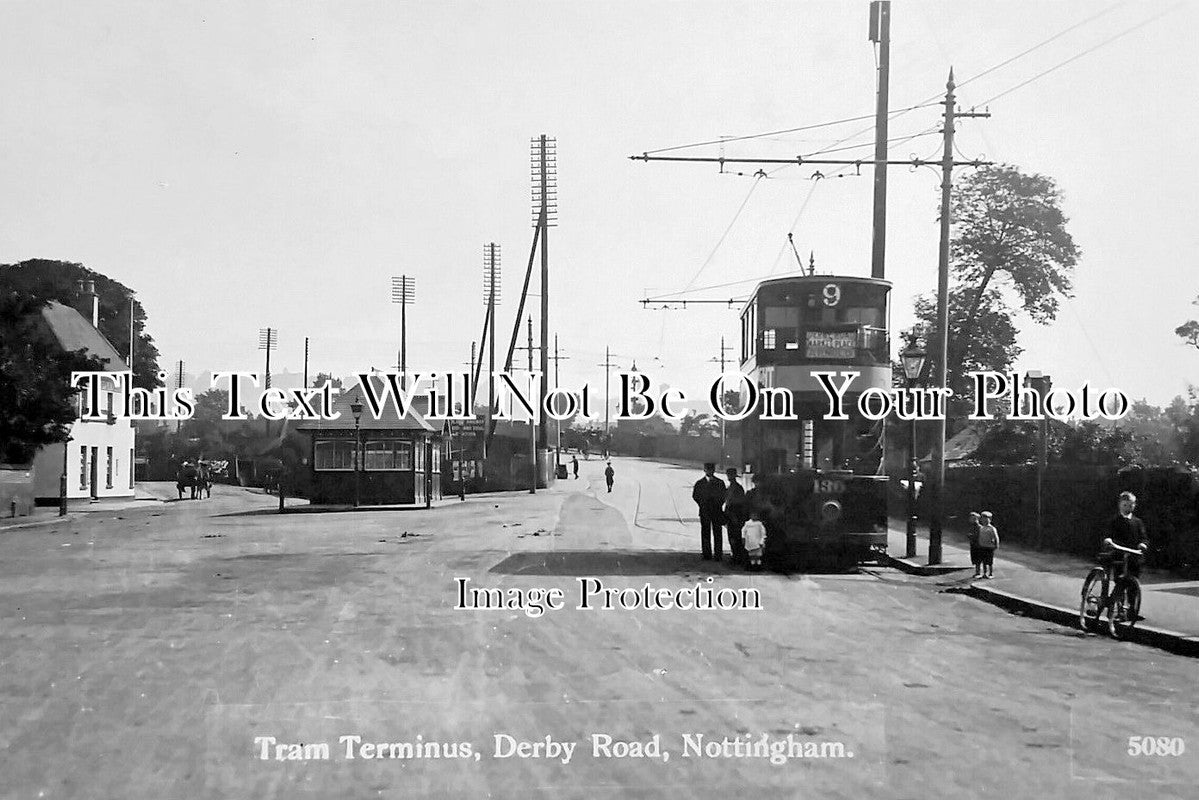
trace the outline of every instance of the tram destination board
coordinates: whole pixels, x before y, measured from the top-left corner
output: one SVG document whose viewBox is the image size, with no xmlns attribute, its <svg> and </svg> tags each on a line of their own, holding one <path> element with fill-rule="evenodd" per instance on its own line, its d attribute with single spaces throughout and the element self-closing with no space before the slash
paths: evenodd
<svg viewBox="0 0 1199 800">
<path fill-rule="evenodd" d="M 824 331 L 806 331 L 805 354 L 808 359 L 829 358 L 842 359 L 855 358 L 857 351 L 857 331 L 828 332 Z"/>
</svg>

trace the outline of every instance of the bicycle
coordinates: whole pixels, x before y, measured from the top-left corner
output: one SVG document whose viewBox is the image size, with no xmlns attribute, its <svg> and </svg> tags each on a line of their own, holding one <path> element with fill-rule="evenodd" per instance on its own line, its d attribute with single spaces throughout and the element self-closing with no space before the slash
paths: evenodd
<svg viewBox="0 0 1199 800">
<path fill-rule="evenodd" d="M 1109 570 L 1102 566 L 1093 567 L 1084 580 L 1079 615 L 1080 628 L 1086 632 L 1091 626 L 1098 627 L 1101 615 L 1105 610 L 1107 615 L 1106 624 L 1110 635 L 1114 638 L 1125 638 L 1138 620 L 1142 594 L 1140 584 L 1136 577 L 1129 574 L 1129 557 L 1143 555 L 1141 550 L 1114 545 L 1114 549 L 1123 553 L 1122 568 L 1119 578 L 1109 579 Z M 1112 594 L 1112 582 L 1115 586 Z"/>
</svg>

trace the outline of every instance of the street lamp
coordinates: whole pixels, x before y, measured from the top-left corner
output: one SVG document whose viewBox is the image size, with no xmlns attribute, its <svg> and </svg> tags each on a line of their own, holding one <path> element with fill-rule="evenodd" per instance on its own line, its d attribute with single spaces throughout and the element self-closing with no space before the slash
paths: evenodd
<svg viewBox="0 0 1199 800">
<path fill-rule="evenodd" d="M 916 436 L 915 413 L 912 413 L 909 425 L 909 458 L 910 466 L 907 493 L 906 558 L 914 558 L 916 554 L 915 483 L 918 476 L 918 463 L 916 455 Z M 899 355 L 909 391 L 909 393 L 922 374 L 927 354 L 913 343 Z"/>
<path fill-rule="evenodd" d="M 354 476 L 354 508 L 359 507 L 360 501 L 361 444 L 360 431 L 360 422 L 363 406 L 357 395 L 350 405 L 350 409 L 354 418 L 355 428 Z"/>
</svg>

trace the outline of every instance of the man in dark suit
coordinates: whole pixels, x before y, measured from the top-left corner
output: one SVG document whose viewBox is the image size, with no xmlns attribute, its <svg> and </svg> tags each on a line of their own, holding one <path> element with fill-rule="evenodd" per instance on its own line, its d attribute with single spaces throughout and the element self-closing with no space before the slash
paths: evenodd
<svg viewBox="0 0 1199 800">
<path fill-rule="evenodd" d="M 702 559 L 720 561 L 722 557 L 722 530 L 723 517 L 722 508 L 725 500 L 726 488 L 724 482 L 715 475 L 715 463 L 709 462 L 704 464 L 705 475 L 693 487 L 693 499 L 698 505 L 701 528 Z"/>
<path fill-rule="evenodd" d="M 731 467 L 726 470 L 728 485 L 725 497 L 723 510 L 725 523 L 727 527 L 727 537 L 733 564 L 747 564 L 746 552 L 742 536 L 742 529 L 745 523 L 749 518 L 745 489 L 737 480 L 738 474 L 736 468 Z"/>
</svg>

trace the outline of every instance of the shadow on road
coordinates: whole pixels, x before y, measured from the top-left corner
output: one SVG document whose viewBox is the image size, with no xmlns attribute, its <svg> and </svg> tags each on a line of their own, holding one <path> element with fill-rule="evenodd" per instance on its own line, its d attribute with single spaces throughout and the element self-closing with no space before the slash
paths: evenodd
<svg viewBox="0 0 1199 800">
<path fill-rule="evenodd" d="M 592 576 L 607 575 L 660 575 L 694 573 L 724 573 L 732 571 L 727 565 L 701 560 L 698 555 L 684 552 L 657 551 L 627 552 L 606 550 L 602 551 L 563 551 L 539 553 L 518 553 L 510 556 L 491 568 L 490 572 L 512 575 Z"/>
<path fill-rule="evenodd" d="M 751 574 L 759 576 L 782 573 L 763 572 L 751 573 L 740 567 L 734 567 L 727 560 L 719 563 L 701 560 L 697 554 L 687 552 L 653 551 L 628 552 L 605 550 L 601 551 L 565 551 L 513 554 L 491 568 L 489 572 L 508 575 L 540 575 L 577 577 L 618 575 L 636 576 L 703 574 Z M 845 570 L 822 572 L 813 571 L 805 574 L 845 574 Z"/>
</svg>

